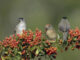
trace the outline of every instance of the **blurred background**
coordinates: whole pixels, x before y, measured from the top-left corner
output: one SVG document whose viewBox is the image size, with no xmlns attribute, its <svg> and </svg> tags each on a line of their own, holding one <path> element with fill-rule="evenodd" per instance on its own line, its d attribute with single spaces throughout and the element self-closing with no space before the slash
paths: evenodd
<svg viewBox="0 0 80 60">
<path fill-rule="evenodd" d="M 0 0 L 0 40 L 1 40 L 5 39 L 3 38 L 10 35 L 13 33 L 16 23 L 17 18 L 22 17 L 26 20 L 27 26 L 28 29 L 32 29 L 34 31 L 36 27 L 37 27 L 43 31 L 44 33 L 44 28 L 45 24 L 52 24 L 53 26 L 56 30 L 57 32 L 58 30 L 58 24 L 63 16 L 67 16 L 69 20 L 70 24 L 71 22 L 71 27 L 74 28 L 77 26 L 80 27 L 80 1 L 78 0 Z M 69 50 L 68 51 L 63 53 L 59 52 L 59 53 L 56 60 L 80 60 L 80 52 L 77 50 L 73 51 Z"/>
</svg>

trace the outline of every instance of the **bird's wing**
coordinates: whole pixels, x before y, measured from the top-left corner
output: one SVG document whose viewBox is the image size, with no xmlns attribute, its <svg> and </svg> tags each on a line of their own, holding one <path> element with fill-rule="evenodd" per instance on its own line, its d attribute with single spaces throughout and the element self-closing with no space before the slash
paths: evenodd
<svg viewBox="0 0 80 60">
<path fill-rule="evenodd" d="M 15 34 L 16 34 L 17 26 L 17 24 L 13 32 Z"/>
<path fill-rule="evenodd" d="M 56 32 L 53 30 L 48 30 L 46 33 L 49 38 L 52 39 L 56 38 Z"/>
<path fill-rule="evenodd" d="M 18 26 L 19 25 L 19 21 L 18 23 L 17 21 L 15 26 L 16 26 L 14 29 L 13 33 L 15 34 Z"/>
<path fill-rule="evenodd" d="M 68 32 L 70 28 L 70 24 L 68 20 L 66 20 L 66 26 Z"/>
<path fill-rule="evenodd" d="M 61 20 L 61 21 L 58 26 L 59 30 L 63 32 L 66 31 L 66 24 L 64 20 Z"/>
</svg>

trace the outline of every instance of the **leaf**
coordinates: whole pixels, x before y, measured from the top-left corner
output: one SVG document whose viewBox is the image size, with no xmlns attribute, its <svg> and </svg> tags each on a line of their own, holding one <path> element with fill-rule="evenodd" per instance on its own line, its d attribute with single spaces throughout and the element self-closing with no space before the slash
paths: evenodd
<svg viewBox="0 0 80 60">
<path fill-rule="evenodd" d="M 3 56 L 0 57 L 2 58 L 0 59 L 5 60 Z"/>
<path fill-rule="evenodd" d="M 7 50 L 6 52 L 5 50 L 5 54 L 8 54 Z"/>
<path fill-rule="evenodd" d="M 19 52 L 17 53 L 21 55 L 21 52 Z"/>
<path fill-rule="evenodd" d="M 31 48 L 31 51 L 33 51 L 38 47 L 36 46 L 35 46 Z"/>
<path fill-rule="evenodd" d="M 35 55 L 38 55 L 39 53 L 39 49 L 37 49 L 35 53 Z"/>
<path fill-rule="evenodd" d="M 44 54 L 44 52 L 42 48 L 40 47 L 38 48 L 40 53 L 43 54 Z"/>
<path fill-rule="evenodd" d="M 2 55 L 1 58 L 3 60 L 11 60 L 9 56 L 3 57 Z"/>
</svg>

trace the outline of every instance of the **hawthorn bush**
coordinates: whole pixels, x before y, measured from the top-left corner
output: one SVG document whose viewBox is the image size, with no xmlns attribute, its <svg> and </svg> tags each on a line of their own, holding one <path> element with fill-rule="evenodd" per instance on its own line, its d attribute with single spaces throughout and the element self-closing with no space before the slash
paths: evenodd
<svg viewBox="0 0 80 60">
<path fill-rule="evenodd" d="M 36 57 L 45 56 L 49 57 L 50 60 L 56 58 L 57 54 L 58 54 L 57 51 L 63 51 L 63 50 L 67 51 L 67 50 L 70 46 L 73 51 L 75 48 L 80 49 L 80 32 L 79 28 L 77 28 L 73 30 L 71 29 L 69 30 L 68 35 L 68 40 L 64 41 L 60 38 L 61 39 L 56 39 L 56 41 L 52 40 L 48 40 L 45 36 L 46 35 L 42 34 L 42 31 L 38 29 L 35 30 L 35 32 L 30 31 L 32 30 L 24 31 L 24 29 L 22 34 L 14 34 L 9 37 L 7 37 L 2 41 L 0 41 L 0 59 L 3 60 L 27 60 L 34 59 Z M 38 59 L 40 60 L 40 58 Z"/>
</svg>

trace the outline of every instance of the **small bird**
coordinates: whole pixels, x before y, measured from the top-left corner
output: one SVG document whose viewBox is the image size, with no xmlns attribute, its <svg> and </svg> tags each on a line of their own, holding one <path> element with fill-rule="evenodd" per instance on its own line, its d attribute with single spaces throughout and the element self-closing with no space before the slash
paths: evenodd
<svg viewBox="0 0 80 60">
<path fill-rule="evenodd" d="M 18 22 L 15 29 L 14 33 L 18 34 L 22 34 L 22 31 L 25 30 L 26 30 L 26 24 L 24 20 L 24 18 L 18 18 Z"/>
<path fill-rule="evenodd" d="M 51 24 L 48 24 L 45 26 L 46 34 L 50 40 L 54 40 L 55 41 L 57 37 L 56 31 L 55 30 L 52 26 Z"/>
<path fill-rule="evenodd" d="M 62 18 L 58 26 L 59 30 L 63 33 L 63 40 L 66 41 L 68 37 L 68 32 L 70 28 L 70 24 L 67 18 L 68 17 L 62 17 Z"/>
</svg>

